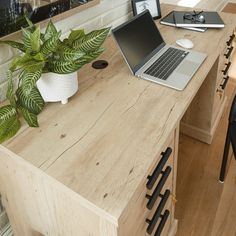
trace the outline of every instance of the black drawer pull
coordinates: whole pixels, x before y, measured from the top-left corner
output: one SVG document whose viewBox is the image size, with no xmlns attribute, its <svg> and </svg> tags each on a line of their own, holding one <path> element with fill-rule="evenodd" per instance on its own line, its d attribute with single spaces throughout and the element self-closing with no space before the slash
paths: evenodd
<svg viewBox="0 0 236 236">
<path fill-rule="evenodd" d="M 223 70 L 222 71 L 224 75 L 226 75 L 231 65 L 231 62 L 229 62 L 225 64 L 226 66 L 227 67 Z"/>
<path fill-rule="evenodd" d="M 161 216 L 162 219 L 154 235 L 155 236 L 160 236 L 167 220 L 170 214 L 169 210 L 165 210 L 164 215 Z"/>
<path fill-rule="evenodd" d="M 159 205 L 158 206 L 151 220 L 147 219 L 146 220 L 147 223 L 149 224 L 146 231 L 148 234 L 152 234 L 153 231 L 158 220 L 161 215 L 161 213 L 163 210 L 166 203 L 168 199 L 170 194 L 170 190 L 166 190 Z"/>
<path fill-rule="evenodd" d="M 152 209 L 158 197 L 159 195 L 160 197 L 160 193 L 169 175 L 171 171 L 171 167 L 169 166 L 167 166 L 158 184 L 153 192 L 153 194 L 152 195 L 148 195 L 147 193 L 146 198 L 148 198 L 149 199 L 147 204 L 146 207 L 150 210 Z"/>
<path fill-rule="evenodd" d="M 235 34 L 233 34 L 229 37 L 231 38 L 226 42 L 228 47 L 229 46 L 230 46 L 232 42 L 235 37 Z"/>
<path fill-rule="evenodd" d="M 229 78 L 229 76 L 228 76 L 224 78 L 224 80 L 223 84 L 220 85 L 220 87 L 224 90 L 228 82 Z"/>
<path fill-rule="evenodd" d="M 162 171 L 163 168 L 166 163 L 172 152 L 172 148 L 168 147 L 165 152 L 163 152 L 161 153 L 162 157 L 154 171 L 153 171 L 152 175 L 147 177 L 148 178 L 148 182 L 147 182 L 146 186 L 149 190 L 152 189 L 152 188 L 156 181 L 158 177 Z"/>
<path fill-rule="evenodd" d="M 225 54 L 223 55 L 228 59 L 229 58 L 232 52 L 234 47 L 232 45 L 229 49 L 228 47 L 228 52 Z"/>
</svg>

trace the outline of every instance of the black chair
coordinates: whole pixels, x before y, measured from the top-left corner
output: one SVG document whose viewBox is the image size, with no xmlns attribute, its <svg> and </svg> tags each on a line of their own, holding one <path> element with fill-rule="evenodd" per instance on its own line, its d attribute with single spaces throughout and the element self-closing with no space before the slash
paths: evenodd
<svg viewBox="0 0 236 236">
<path fill-rule="evenodd" d="M 224 151 L 221 168 L 220 175 L 220 179 L 219 177 L 220 182 L 224 182 L 226 166 L 229 152 L 230 145 L 231 143 L 234 155 L 235 161 L 236 159 L 236 95 L 235 95 L 231 108 L 229 116 L 229 120 L 227 132 L 225 144 Z"/>
</svg>

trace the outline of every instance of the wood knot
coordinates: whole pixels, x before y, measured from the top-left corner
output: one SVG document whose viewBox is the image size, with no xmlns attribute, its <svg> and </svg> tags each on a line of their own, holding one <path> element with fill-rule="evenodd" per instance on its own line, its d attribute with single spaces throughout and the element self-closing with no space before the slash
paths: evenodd
<svg viewBox="0 0 236 236">
<path fill-rule="evenodd" d="M 66 137 L 66 134 L 61 134 L 60 138 L 62 139 Z"/>
</svg>

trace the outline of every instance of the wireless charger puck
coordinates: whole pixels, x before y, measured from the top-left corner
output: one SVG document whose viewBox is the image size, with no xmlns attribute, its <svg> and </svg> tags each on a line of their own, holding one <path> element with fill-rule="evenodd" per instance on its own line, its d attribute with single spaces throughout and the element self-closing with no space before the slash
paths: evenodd
<svg viewBox="0 0 236 236">
<path fill-rule="evenodd" d="M 107 67 L 108 66 L 108 62 L 104 60 L 98 60 L 92 63 L 92 67 L 95 69 L 103 69 Z"/>
</svg>

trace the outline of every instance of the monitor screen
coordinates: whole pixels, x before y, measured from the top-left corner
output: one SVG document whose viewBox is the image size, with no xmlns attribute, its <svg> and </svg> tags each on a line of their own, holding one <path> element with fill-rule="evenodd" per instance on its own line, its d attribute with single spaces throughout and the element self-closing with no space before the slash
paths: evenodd
<svg viewBox="0 0 236 236">
<path fill-rule="evenodd" d="M 152 18 L 148 10 L 138 15 L 129 22 L 125 23 L 113 30 L 113 34 L 123 54 L 131 69 L 134 73 L 147 61 L 153 56 L 153 52 L 156 52 L 156 49 L 159 49 L 159 45 L 162 49 L 164 43 L 163 39 Z"/>
</svg>

